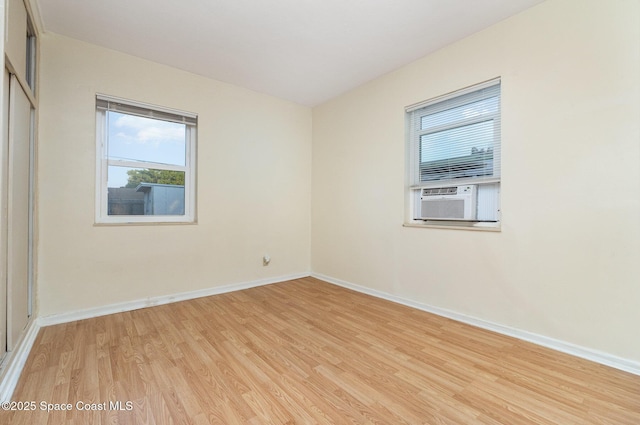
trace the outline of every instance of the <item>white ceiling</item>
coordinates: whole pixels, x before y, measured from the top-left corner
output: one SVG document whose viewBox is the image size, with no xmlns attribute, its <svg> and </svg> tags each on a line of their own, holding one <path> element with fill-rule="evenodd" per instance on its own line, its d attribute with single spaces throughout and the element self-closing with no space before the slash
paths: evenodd
<svg viewBox="0 0 640 425">
<path fill-rule="evenodd" d="M 32 0 L 45 32 L 53 32 L 275 96 L 310 106 L 316 105 L 517 13 L 543 0 Z"/>
</svg>

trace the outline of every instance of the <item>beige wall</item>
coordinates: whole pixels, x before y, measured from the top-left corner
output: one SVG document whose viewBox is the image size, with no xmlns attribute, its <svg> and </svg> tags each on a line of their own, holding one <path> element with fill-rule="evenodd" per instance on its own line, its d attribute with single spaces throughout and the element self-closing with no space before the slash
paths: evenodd
<svg viewBox="0 0 640 425">
<path fill-rule="evenodd" d="M 313 109 L 312 222 L 312 271 L 323 275 L 425 304 L 528 332 L 532 332 L 640 362 L 640 307 L 640 108 L 640 3 L 636 0 L 551 0 Z M 497 233 L 462 230 L 402 228 L 404 218 L 405 140 L 404 106 L 500 76 L 502 80 L 502 231 Z"/>
<path fill-rule="evenodd" d="M 44 316 L 129 301 L 301 273 L 309 272 L 310 215 L 311 110 L 295 104 L 60 36 L 45 34 L 42 38 L 38 186 L 39 229 L 38 286 L 39 315 Z M 198 225 L 124 226 L 94 226 L 95 172 L 95 96 L 96 92 L 197 113 L 199 117 L 197 191 Z M 265 252 L 272 257 L 271 266 L 262 267 L 262 257 Z"/>
</svg>

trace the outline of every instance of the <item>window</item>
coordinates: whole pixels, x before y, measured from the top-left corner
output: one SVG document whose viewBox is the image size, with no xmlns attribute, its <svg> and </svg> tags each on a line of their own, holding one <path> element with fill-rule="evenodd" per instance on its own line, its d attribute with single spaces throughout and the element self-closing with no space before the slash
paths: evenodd
<svg viewBox="0 0 640 425">
<path fill-rule="evenodd" d="M 195 159 L 197 115 L 99 95 L 96 98 L 97 126 L 97 176 L 96 223 L 195 222 Z"/>
<path fill-rule="evenodd" d="M 28 16 L 27 21 L 26 48 L 26 69 L 25 71 L 26 81 L 33 93 L 35 93 L 36 75 L 37 42 L 36 33 L 30 18 Z"/>
<path fill-rule="evenodd" d="M 407 108 L 408 138 L 408 164 L 409 222 L 481 227 L 491 223 L 498 223 L 500 218 L 499 196 L 501 175 L 500 164 L 501 153 L 500 144 L 500 80 L 494 80 L 411 106 Z"/>
</svg>

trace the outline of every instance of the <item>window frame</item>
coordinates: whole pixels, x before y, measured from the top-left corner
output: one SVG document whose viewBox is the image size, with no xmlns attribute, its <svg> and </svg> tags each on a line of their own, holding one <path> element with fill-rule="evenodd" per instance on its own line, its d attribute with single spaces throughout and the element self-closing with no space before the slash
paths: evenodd
<svg viewBox="0 0 640 425">
<path fill-rule="evenodd" d="M 477 230 L 499 230 L 501 225 L 500 187 L 502 178 L 501 173 L 501 117 L 502 89 L 501 78 L 498 77 L 466 88 L 411 105 L 405 107 L 406 141 L 406 208 L 404 225 L 410 227 L 442 227 Z M 499 108 L 497 114 L 491 115 L 494 122 L 495 132 L 493 147 L 493 176 L 468 177 L 427 181 L 421 181 L 421 151 L 421 136 L 426 133 L 459 128 L 486 120 L 473 118 L 459 120 L 454 124 L 445 124 L 422 131 L 417 124 L 420 119 L 419 111 L 431 107 L 430 115 L 482 100 L 482 95 L 476 99 L 470 95 L 481 90 L 488 89 L 498 86 Z M 422 189 L 455 186 L 463 185 L 486 185 L 489 189 L 492 184 L 496 194 L 496 220 L 426 220 L 418 218 L 419 214 L 420 194 Z"/>
<path fill-rule="evenodd" d="M 38 41 L 36 32 L 30 16 L 28 14 L 27 19 L 26 48 L 25 80 L 34 95 L 36 94 L 36 87 L 38 52 Z"/>
<path fill-rule="evenodd" d="M 101 94 L 97 94 L 95 98 L 96 122 L 96 179 L 95 224 L 189 224 L 196 223 L 196 156 L 197 134 L 197 114 Z M 108 170 L 109 166 L 117 166 L 133 168 L 143 168 L 185 172 L 184 194 L 184 214 L 180 215 L 108 215 Z M 109 111 L 167 121 L 178 122 L 185 124 L 185 166 L 159 163 L 151 161 L 139 161 L 108 158 L 108 132 L 107 115 Z"/>
</svg>

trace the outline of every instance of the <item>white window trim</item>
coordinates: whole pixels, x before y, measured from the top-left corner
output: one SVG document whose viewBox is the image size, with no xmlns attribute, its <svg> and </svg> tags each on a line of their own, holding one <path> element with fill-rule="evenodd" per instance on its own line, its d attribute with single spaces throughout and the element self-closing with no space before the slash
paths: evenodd
<svg viewBox="0 0 640 425">
<path fill-rule="evenodd" d="M 190 224 L 196 222 L 196 153 L 197 125 L 187 125 L 185 137 L 185 166 L 178 166 L 149 162 L 143 162 L 109 159 L 107 157 L 107 140 L 106 111 L 96 107 L 96 179 L 95 224 L 148 224 L 177 223 Z M 109 165 L 177 171 L 185 171 L 185 215 L 108 215 L 108 203 L 107 174 Z M 97 94 L 96 100 L 118 103 L 188 118 L 197 120 L 197 115 L 195 114 L 110 96 Z"/>
<path fill-rule="evenodd" d="M 419 158 L 419 146 L 416 140 L 417 134 L 412 127 L 410 117 L 405 120 L 406 142 L 406 173 L 405 178 L 406 182 L 405 195 L 405 216 L 403 227 L 414 228 L 430 228 L 464 230 L 491 231 L 501 231 L 502 215 L 500 196 L 498 194 L 498 208 L 497 221 L 465 221 L 427 220 L 415 219 L 417 204 L 421 188 L 427 188 L 473 184 L 484 184 L 497 183 L 501 185 L 502 176 L 471 179 L 461 179 L 455 183 L 447 182 L 419 182 L 419 166 L 417 158 Z M 499 77 L 459 90 L 405 107 L 405 115 L 409 117 L 412 112 L 443 101 L 457 97 L 502 83 Z M 501 147 L 494 160 L 501 162 Z M 501 128 L 501 111 L 496 120 Z"/>
</svg>

